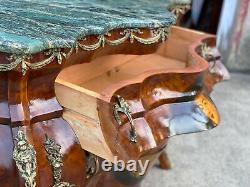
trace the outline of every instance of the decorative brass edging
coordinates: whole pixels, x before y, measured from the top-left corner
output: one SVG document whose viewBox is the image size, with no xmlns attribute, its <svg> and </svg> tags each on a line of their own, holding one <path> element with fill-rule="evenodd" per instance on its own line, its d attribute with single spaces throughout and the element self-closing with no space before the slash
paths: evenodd
<svg viewBox="0 0 250 187">
<path fill-rule="evenodd" d="M 36 158 L 36 153 L 32 145 L 29 144 L 23 131 L 19 129 L 17 133 L 16 140 L 17 141 L 13 152 L 13 158 L 15 161 L 18 169 L 21 175 L 24 179 L 25 181 L 25 187 L 35 187 L 36 185 L 35 179 L 36 175 L 36 169 L 37 165 Z"/>
<path fill-rule="evenodd" d="M 45 139 L 44 146 L 47 154 L 47 158 L 49 162 L 53 169 L 54 184 L 53 187 L 74 187 L 75 185 L 70 184 L 67 182 L 62 182 L 61 179 L 62 178 L 61 173 L 61 168 L 63 165 L 62 159 L 63 155 L 60 153 L 61 147 L 58 143 L 57 145 L 54 140 L 50 138 L 46 135 L 45 134 Z"/>
<path fill-rule="evenodd" d="M 184 15 L 186 12 L 186 11 L 190 10 L 191 6 L 188 4 L 176 4 L 178 5 L 174 5 L 170 7 L 169 6 L 169 11 L 176 15 L 177 19 L 180 15 Z"/>
<path fill-rule="evenodd" d="M 129 121 L 131 128 L 130 132 L 130 136 L 129 137 L 131 142 L 137 142 L 136 138 L 137 136 L 133 120 L 131 114 L 131 110 L 127 102 L 119 95 L 116 96 L 117 100 L 117 104 L 116 102 L 113 106 L 113 112 L 116 122 L 120 125 L 122 125 L 122 123 L 121 119 L 119 115 L 119 113 L 124 113 L 127 117 Z"/>
<path fill-rule="evenodd" d="M 92 51 L 97 49 L 106 45 L 114 46 L 115 45 L 119 45 L 123 43 L 128 40 L 132 43 L 136 41 L 142 44 L 148 45 L 156 43 L 160 41 L 164 42 L 168 37 L 169 32 L 170 28 L 168 27 L 163 28 L 157 28 L 152 30 L 154 36 L 150 38 L 142 38 L 137 36 L 144 33 L 138 29 L 126 29 L 120 32 L 121 38 L 114 40 L 110 40 L 111 34 L 109 33 L 104 34 L 97 37 L 98 41 L 94 44 L 82 44 L 77 40 L 85 40 L 85 38 L 76 40 L 75 47 L 71 48 L 67 54 L 63 52 L 60 48 L 56 49 L 52 49 L 47 52 L 44 52 L 45 56 L 50 56 L 44 60 L 34 63 L 30 63 L 31 55 L 24 54 L 22 55 L 18 55 L 14 54 L 7 58 L 10 62 L 9 64 L 0 64 L 0 71 L 9 71 L 15 69 L 20 63 L 21 67 L 21 71 L 24 76 L 28 69 L 36 70 L 41 68 L 51 63 L 56 59 L 58 64 L 62 64 L 63 58 L 65 59 L 72 55 L 74 50 L 77 54 L 80 48 L 87 51 Z"/>
<path fill-rule="evenodd" d="M 97 43 L 91 45 L 87 45 L 81 44 L 78 42 L 76 44 L 76 52 L 78 48 L 79 47 L 84 50 L 89 51 L 95 50 L 101 47 L 103 47 L 107 44 L 108 45 L 119 45 L 123 43 L 128 40 L 132 43 L 135 41 L 147 45 L 159 42 L 159 40 L 165 41 L 167 39 L 169 32 L 169 28 L 160 28 L 153 30 L 153 32 L 154 36 L 151 38 L 147 38 L 147 39 L 139 37 L 135 34 L 143 34 L 143 32 L 138 29 L 125 29 L 124 31 L 120 32 L 120 35 L 124 37 L 114 40 L 110 40 L 107 38 L 111 36 L 110 32 L 103 35 L 98 36 L 98 40 Z"/>
<path fill-rule="evenodd" d="M 52 49 L 47 52 L 44 52 L 45 55 L 50 57 L 42 61 L 34 63 L 30 63 L 31 56 L 29 55 L 22 55 L 20 56 L 16 55 L 12 55 L 7 59 L 12 63 L 8 64 L 0 64 L 0 71 L 6 71 L 14 69 L 18 64 L 21 64 L 21 70 L 23 75 L 25 75 L 28 69 L 30 69 L 34 70 L 39 69 L 52 62 L 56 59 L 57 59 L 57 63 L 60 64 L 62 63 L 63 57 L 66 58 L 67 56 L 67 54 L 66 54 L 59 49 Z"/>
</svg>

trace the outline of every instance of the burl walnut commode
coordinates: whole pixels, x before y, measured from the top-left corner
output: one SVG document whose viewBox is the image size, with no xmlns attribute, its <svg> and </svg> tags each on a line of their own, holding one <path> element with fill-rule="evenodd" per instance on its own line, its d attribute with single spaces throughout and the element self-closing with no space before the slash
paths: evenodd
<svg viewBox="0 0 250 187">
<path fill-rule="evenodd" d="M 178 27 L 173 25 L 178 22 L 177 17 L 185 12 L 189 5 L 181 1 L 159 0 L 71 0 L 18 0 L 14 1 L 0 0 L 0 187 L 139 187 L 141 181 L 156 161 L 160 160 L 160 166 L 166 169 L 170 167 L 167 155 L 164 150 L 170 137 L 177 135 L 204 131 L 214 128 L 219 124 L 220 118 L 215 105 L 209 96 L 215 83 L 228 78 L 228 72 L 221 62 L 220 54 L 216 47 L 215 36 Z M 116 165 L 115 158 L 126 163 L 131 160 L 142 163 L 149 162 L 145 175 L 140 175 L 140 171 L 104 171 L 102 165 L 104 159 Z"/>
</svg>

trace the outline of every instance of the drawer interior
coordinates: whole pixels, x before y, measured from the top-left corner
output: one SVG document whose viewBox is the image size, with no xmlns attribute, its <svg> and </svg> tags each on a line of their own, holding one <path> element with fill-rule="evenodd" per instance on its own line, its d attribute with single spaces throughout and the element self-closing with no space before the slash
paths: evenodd
<svg viewBox="0 0 250 187">
<path fill-rule="evenodd" d="M 152 75 L 173 70 L 184 72 L 192 67 L 189 61 L 190 57 L 189 49 L 191 45 L 198 41 L 204 34 L 202 33 L 176 27 L 172 30 L 171 35 L 167 41 L 161 44 L 157 51 L 155 53 L 147 55 L 124 55 L 120 54 L 114 55 L 110 55 L 99 57 L 90 62 L 71 66 L 61 71 L 56 80 L 55 85 L 55 90 L 57 98 L 61 105 L 66 108 L 82 114 L 93 119 L 98 119 L 97 104 L 96 105 L 98 99 L 105 100 L 106 102 L 110 102 L 110 100 L 115 91 L 120 88 L 127 85 L 141 82 L 146 78 Z"/>
<path fill-rule="evenodd" d="M 77 65 L 72 66 L 65 69 L 60 73 L 57 79 L 63 80 L 79 86 L 88 90 L 98 93 L 100 93 L 106 88 L 121 81 L 124 81 L 132 79 L 138 76 L 142 76 L 146 73 L 153 70 L 158 71 L 156 70 L 170 69 L 168 70 L 182 69 L 187 67 L 188 51 L 189 46 L 195 42 L 199 38 L 202 33 L 181 29 L 174 28 L 171 33 L 171 35 L 167 41 L 161 44 L 157 51 L 153 54 L 145 55 L 111 55 L 97 58 L 89 63 L 85 63 Z"/>
<path fill-rule="evenodd" d="M 77 85 L 89 90 L 99 93 L 106 88 L 113 84 L 117 83 L 121 81 L 128 80 L 137 76 L 153 70 L 172 69 L 176 69 L 185 68 L 186 63 L 177 59 L 166 57 L 156 53 L 157 54 L 144 55 L 140 56 L 132 55 L 115 55 L 99 58 L 90 63 L 82 64 L 73 66 L 66 69 L 61 72 L 58 78 Z"/>
</svg>

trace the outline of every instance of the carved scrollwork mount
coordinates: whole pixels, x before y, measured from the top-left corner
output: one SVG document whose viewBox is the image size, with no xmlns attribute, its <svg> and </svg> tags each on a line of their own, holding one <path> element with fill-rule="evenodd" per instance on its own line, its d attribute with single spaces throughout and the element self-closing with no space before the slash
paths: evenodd
<svg viewBox="0 0 250 187">
<path fill-rule="evenodd" d="M 56 144 L 55 140 L 52 139 L 47 136 L 49 135 L 45 135 L 45 139 L 44 146 L 47 154 L 47 158 L 49 162 L 52 167 L 53 171 L 54 183 L 53 187 L 73 187 L 76 185 L 70 184 L 71 183 L 61 181 L 62 179 L 62 173 L 61 168 L 63 165 L 63 160 L 62 162 L 63 155 L 60 153 L 61 147 L 59 144 Z"/>
<path fill-rule="evenodd" d="M 35 187 L 36 185 L 36 180 L 35 182 L 37 164 L 36 159 L 36 153 L 33 147 L 28 141 L 25 134 L 24 133 L 21 129 L 19 129 L 16 136 L 16 144 L 14 148 L 13 155 L 13 159 L 15 160 L 17 168 L 18 168 L 19 172 L 24 179 L 25 181 L 25 187 Z"/>
</svg>

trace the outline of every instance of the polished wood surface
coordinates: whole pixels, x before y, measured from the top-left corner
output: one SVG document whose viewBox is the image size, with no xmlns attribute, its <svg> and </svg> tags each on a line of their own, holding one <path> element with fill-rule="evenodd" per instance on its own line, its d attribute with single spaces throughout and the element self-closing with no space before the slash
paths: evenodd
<svg viewBox="0 0 250 187">
<path fill-rule="evenodd" d="M 57 78 L 55 85 L 58 101 L 67 109 L 64 114 L 64 118 L 68 120 L 79 138 L 82 146 L 86 150 L 91 152 L 108 160 L 113 161 L 112 156 L 118 156 L 123 160 L 138 159 L 148 152 L 153 150 L 156 152 L 166 145 L 168 137 L 171 136 L 169 132 L 169 123 L 167 119 L 180 115 L 186 124 L 179 122 L 181 129 L 181 125 L 188 126 L 188 128 L 179 133 L 189 133 L 203 130 L 195 127 L 191 125 L 196 123 L 196 119 L 185 118 L 187 113 L 191 116 L 196 114 L 191 109 L 198 107 L 206 116 L 210 121 L 213 128 L 219 124 L 219 116 L 215 106 L 209 97 L 207 90 L 210 90 L 217 81 L 222 79 L 221 75 L 215 76 L 217 72 L 210 73 L 208 69 L 209 65 L 207 61 L 200 56 L 200 48 L 205 41 L 211 47 L 215 47 L 215 38 L 212 36 L 183 29 L 175 28 L 168 42 L 162 44 L 154 54 L 138 56 L 134 55 L 115 55 L 98 58 L 89 64 L 76 65 L 62 71 Z M 136 144 L 131 143 L 128 137 L 130 129 L 130 124 L 124 115 L 123 117 L 123 125 L 119 127 L 114 119 L 112 107 L 116 100 L 115 95 L 121 95 L 129 103 L 137 132 L 138 140 Z M 90 145 L 90 142 L 96 142 L 94 147 Z M 98 146 L 100 140 L 104 146 Z M 83 135 L 87 131 L 88 133 L 87 137 Z M 85 71 L 88 76 L 80 72 Z"/>
<path fill-rule="evenodd" d="M 4 187 L 10 187 L 19 186 L 18 174 L 13 158 L 12 160 L 13 146 L 14 148 L 12 136 L 11 127 L 5 124 L 0 124 L 0 140 L 1 138 L 0 145 L 0 176 L 1 186 Z"/>
<path fill-rule="evenodd" d="M 0 180 L 1 186 L 8 187 L 24 186 L 24 181 L 18 171 L 12 158 L 13 148 L 17 131 L 19 126 L 25 133 L 29 143 L 33 145 L 37 154 L 37 173 L 36 182 L 39 187 L 52 186 L 53 182 L 52 169 L 47 160 L 43 144 L 46 133 L 63 147 L 61 151 L 63 155 L 62 180 L 80 186 L 100 186 L 104 181 L 107 186 L 122 186 L 140 185 L 139 183 L 131 184 L 122 184 L 122 180 L 110 173 L 103 173 L 92 179 L 96 184 L 86 181 L 85 164 L 86 166 L 85 153 L 81 148 L 81 137 L 76 136 L 69 123 L 62 118 L 63 109 L 55 94 L 54 83 L 61 70 L 72 65 L 90 62 L 98 57 L 114 54 L 123 54 L 138 55 L 154 53 L 158 50 L 157 54 L 170 59 L 175 59 L 174 63 L 178 61 L 181 67 L 172 71 L 167 68 L 155 71 L 151 71 L 145 74 L 136 76 L 128 81 L 126 76 L 119 82 L 110 84 L 107 89 L 98 90 L 98 88 L 85 92 L 88 87 L 77 90 L 92 97 L 98 95 L 93 106 L 97 108 L 94 116 L 100 119 L 100 129 L 111 153 L 126 161 L 130 159 L 144 159 L 149 155 L 155 161 L 166 144 L 169 135 L 169 131 L 164 121 L 160 120 L 165 115 L 178 115 L 184 112 L 181 105 L 174 105 L 176 101 L 181 102 L 187 100 L 184 93 L 197 88 L 203 98 L 211 108 L 204 112 L 210 119 L 214 125 L 218 125 L 217 111 L 213 108 L 214 104 L 210 100 L 206 93 L 202 93 L 203 87 L 199 87 L 199 77 L 207 76 L 208 63 L 195 52 L 200 44 L 200 40 L 189 48 L 190 42 L 196 42 L 198 37 L 213 37 L 179 28 L 174 26 L 172 32 L 176 39 L 169 39 L 169 45 L 165 46 L 159 44 L 143 45 L 137 42 L 131 43 L 127 41 L 118 46 L 106 46 L 93 51 L 81 51 L 73 55 L 59 64 L 55 60 L 43 68 L 36 70 L 29 69 L 23 76 L 19 65 L 13 71 L 0 72 L 0 136 L 1 140 L 0 147 Z M 127 134 L 130 126 L 124 117 L 123 124 L 119 129 L 113 117 L 111 104 L 115 101 L 116 93 L 122 95 L 132 106 L 132 115 L 135 120 L 135 125 L 138 132 L 138 141 L 135 145 L 129 142 Z M 172 99 L 152 97 L 148 92 L 152 92 L 158 86 L 173 90 Z M 40 53 L 32 56 L 30 63 L 45 59 L 45 53 Z M 198 98 L 188 102 L 186 108 L 192 113 L 189 109 L 200 104 Z M 7 59 L 11 54 L 0 53 L 1 63 L 9 63 Z M 81 43 L 96 43 L 97 36 L 91 36 Z M 142 37 L 146 38 L 152 36 L 151 30 L 143 29 Z M 120 30 L 114 30 L 112 34 L 113 39 L 118 38 Z M 169 96 L 169 92 L 162 91 L 162 95 Z M 213 80 L 215 76 L 209 76 L 206 80 Z M 218 81 L 211 81 L 210 88 Z M 179 48 L 184 48 L 183 52 L 178 54 Z M 166 80 L 177 85 L 173 87 Z M 184 79 L 188 86 L 181 84 Z M 102 67 L 97 71 L 102 75 Z M 147 61 L 141 66 L 146 68 Z M 61 49 L 66 53 L 70 49 Z M 92 72 L 88 71 L 89 76 L 92 76 Z M 175 42 L 175 47 L 169 47 Z M 155 76 L 156 72 L 161 76 Z M 182 62 L 189 62 L 184 65 Z M 184 31 L 188 33 L 182 35 Z"/>
<path fill-rule="evenodd" d="M 61 65 L 57 63 L 56 59 L 51 63 L 40 69 L 36 70 L 29 69 L 23 76 L 21 66 L 17 66 L 14 70 L 6 72 L 0 72 L 0 121 L 2 130 L 1 135 L 2 142 L 0 145 L 1 151 L 1 164 L 0 168 L 1 174 L 0 180 L 1 185 L 13 187 L 18 186 L 24 186 L 24 181 L 20 175 L 18 177 L 18 171 L 13 161 L 12 156 L 13 146 L 14 140 L 18 126 L 24 126 L 22 128 L 26 135 L 30 144 L 34 146 L 37 153 L 37 165 L 38 163 L 36 182 L 38 186 L 52 186 L 53 182 L 53 177 L 51 168 L 46 158 L 43 143 L 45 134 L 50 134 L 53 139 L 62 146 L 63 156 L 63 181 L 69 182 L 78 186 L 85 186 L 85 154 L 81 148 L 77 138 L 68 123 L 61 118 L 63 109 L 56 99 L 54 88 L 54 83 L 57 76 L 62 69 L 73 64 L 89 62 L 96 57 L 114 53 L 119 53 L 140 54 L 151 53 L 157 49 L 157 43 L 149 46 L 140 44 L 135 41 L 132 45 L 128 40 L 121 45 L 105 47 L 94 51 L 82 51 L 75 53 L 68 59 L 64 61 Z M 34 63 L 48 57 L 42 52 L 32 56 L 30 63 Z M 2 64 L 9 63 L 8 58 L 11 54 L 0 53 L 0 59 Z M 143 33 L 141 36 L 146 38 L 153 35 L 150 29 L 142 29 Z M 97 36 L 89 36 L 87 40 L 78 42 L 96 43 Z M 114 39 L 120 36 L 121 30 L 114 30 L 110 39 Z M 68 53 L 69 49 L 62 49 L 64 51 Z M 143 50 L 136 50 L 140 48 Z"/>
</svg>

